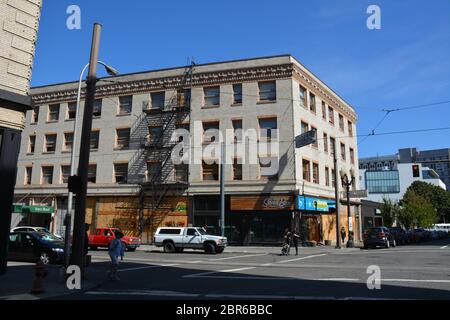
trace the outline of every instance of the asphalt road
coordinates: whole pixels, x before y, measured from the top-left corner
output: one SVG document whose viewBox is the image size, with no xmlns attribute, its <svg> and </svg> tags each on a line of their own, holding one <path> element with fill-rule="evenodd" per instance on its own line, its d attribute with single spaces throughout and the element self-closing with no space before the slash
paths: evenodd
<svg viewBox="0 0 450 320">
<path fill-rule="evenodd" d="M 280 256 L 278 252 L 252 253 L 224 253 L 217 255 L 208 255 L 201 252 L 188 252 L 173 254 L 139 251 L 127 254 L 120 268 L 120 281 L 107 281 L 106 268 L 109 258 L 106 251 L 91 251 L 94 263 L 105 265 L 105 281 L 97 288 L 84 292 L 79 292 L 60 299 L 119 299 L 123 300 L 156 299 L 305 299 L 450 299 L 450 240 L 422 244 L 385 249 L 366 250 L 354 249 L 345 249 L 337 250 L 331 247 L 301 248 L 298 256 Z M 380 289 L 368 289 L 367 281 L 373 286 L 377 284 L 368 271 L 369 266 L 374 270 L 380 270 Z"/>
</svg>

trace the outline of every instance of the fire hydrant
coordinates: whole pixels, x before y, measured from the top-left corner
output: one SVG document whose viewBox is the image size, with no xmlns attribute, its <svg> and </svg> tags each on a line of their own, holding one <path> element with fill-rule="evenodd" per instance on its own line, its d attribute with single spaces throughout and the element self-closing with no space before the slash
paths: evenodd
<svg viewBox="0 0 450 320">
<path fill-rule="evenodd" d="M 42 293 L 44 292 L 43 287 L 43 282 L 44 278 L 48 275 L 48 273 L 45 267 L 45 265 L 42 261 L 38 261 L 36 264 L 35 269 L 35 277 L 31 291 L 31 293 L 36 294 Z"/>
</svg>

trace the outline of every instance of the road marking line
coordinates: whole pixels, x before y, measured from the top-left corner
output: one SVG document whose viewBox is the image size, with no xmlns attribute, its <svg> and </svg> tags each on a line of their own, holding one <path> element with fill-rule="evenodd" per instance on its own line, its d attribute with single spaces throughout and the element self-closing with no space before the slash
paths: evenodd
<svg viewBox="0 0 450 320">
<path fill-rule="evenodd" d="M 416 282 L 429 283 L 450 283 L 450 280 L 430 280 L 412 279 L 381 279 L 382 282 L 413 282 L 418 283 Z"/>
<path fill-rule="evenodd" d="M 444 249 L 448 248 L 449 245 L 446 245 L 442 247 L 439 249 Z"/>
<path fill-rule="evenodd" d="M 205 275 L 213 274 L 218 273 L 228 273 L 240 271 L 254 269 L 257 267 L 246 267 L 244 268 L 230 269 L 226 270 L 222 270 L 207 272 L 192 274 L 188 275 L 184 275 L 183 278 L 201 277 Z"/>
<path fill-rule="evenodd" d="M 118 272 L 121 272 L 132 271 L 146 269 L 157 268 L 171 266 L 176 266 L 180 264 L 165 264 L 163 265 L 156 265 L 143 267 L 139 267 L 123 269 L 119 269 Z"/>
<path fill-rule="evenodd" d="M 277 262 L 281 264 L 285 263 L 295 261 L 308 259 L 316 257 L 323 256 L 327 255 L 328 254 L 320 254 L 316 255 L 313 255 L 299 258 L 287 260 Z"/>
<path fill-rule="evenodd" d="M 361 281 L 360 279 L 352 278 L 323 278 L 319 279 L 314 279 L 314 281 Z"/>
<path fill-rule="evenodd" d="M 252 257 L 268 255 L 268 253 L 262 253 L 264 254 L 259 254 L 245 255 L 229 257 L 213 259 L 206 259 L 210 261 L 215 261 L 226 260 L 240 258 Z"/>
<path fill-rule="evenodd" d="M 147 290 L 149 291 L 143 290 L 141 291 L 137 290 L 134 290 L 130 291 L 89 291 L 85 292 L 85 294 L 92 295 L 135 295 L 156 296 L 179 297 L 198 297 L 201 295 L 199 294 L 194 294 L 178 292 L 164 291 L 156 291 L 158 290 L 153 291 Z"/>
</svg>

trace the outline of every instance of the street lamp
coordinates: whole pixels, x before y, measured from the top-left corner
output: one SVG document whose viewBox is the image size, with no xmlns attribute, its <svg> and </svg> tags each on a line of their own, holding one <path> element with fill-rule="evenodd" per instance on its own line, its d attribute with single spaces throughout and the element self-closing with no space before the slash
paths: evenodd
<svg viewBox="0 0 450 320">
<path fill-rule="evenodd" d="M 83 76 L 90 64 L 89 63 L 84 66 L 81 72 L 79 79 L 78 86 L 74 125 L 72 145 L 71 155 L 70 172 L 70 176 L 75 175 L 75 150 L 77 133 L 78 122 L 78 118 L 80 105 L 81 95 L 81 89 Z M 67 214 L 70 218 L 70 224 L 67 218 L 65 221 L 66 228 L 65 235 L 65 262 L 66 268 L 69 264 L 70 250 L 71 244 L 69 239 L 72 235 L 72 229 L 74 222 L 74 216 L 75 215 L 71 214 L 72 209 L 73 197 L 73 193 L 69 191 L 68 196 Z M 97 62 L 102 65 L 107 73 L 112 76 L 116 76 L 120 73 L 114 68 L 101 61 Z"/>
<path fill-rule="evenodd" d="M 341 179 L 343 187 L 347 188 L 346 189 L 347 197 L 348 223 L 348 236 L 347 247 L 349 248 L 353 248 L 354 246 L 353 231 L 353 225 L 351 220 L 350 205 L 350 186 L 354 185 L 355 183 L 355 174 L 353 169 L 350 170 L 350 175 L 351 179 L 350 180 L 346 172 L 342 169 L 341 168 L 340 173 Z"/>
</svg>

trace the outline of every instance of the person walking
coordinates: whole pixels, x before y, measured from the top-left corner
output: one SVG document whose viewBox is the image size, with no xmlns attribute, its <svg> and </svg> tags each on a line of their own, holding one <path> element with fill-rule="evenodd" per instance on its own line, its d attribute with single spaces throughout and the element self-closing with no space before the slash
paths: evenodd
<svg viewBox="0 0 450 320">
<path fill-rule="evenodd" d="M 284 240 L 283 249 L 282 251 L 284 255 L 289 255 L 290 251 L 290 247 L 292 239 L 292 235 L 288 228 L 286 228 L 285 231 L 284 236 Z"/>
<path fill-rule="evenodd" d="M 341 233 L 342 244 L 343 243 L 345 243 L 346 233 L 345 227 L 342 227 L 341 230 L 340 234 Z"/>
<path fill-rule="evenodd" d="M 296 254 L 294 255 L 298 255 L 298 244 L 300 237 L 299 232 L 295 230 L 294 229 L 293 236 L 293 244 L 295 248 Z"/>
<path fill-rule="evenodd" d="M 121 240 L 122 236 L 124 235 L 120 232 L 116 232 L 115 234 L 115 238 L 110 242 L 108 250 L 108 253 L 111 259 L 111 266 L 110 279 L 113 280 L 120 280 L 120 279 L 117 275 L 118 268 L 119 262 L 119 257 L 120 255 L 122 261 L 124 255 L 125 247 Z"/>
</svg>

